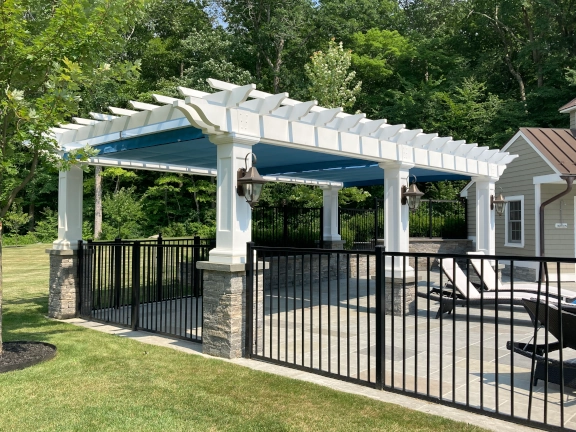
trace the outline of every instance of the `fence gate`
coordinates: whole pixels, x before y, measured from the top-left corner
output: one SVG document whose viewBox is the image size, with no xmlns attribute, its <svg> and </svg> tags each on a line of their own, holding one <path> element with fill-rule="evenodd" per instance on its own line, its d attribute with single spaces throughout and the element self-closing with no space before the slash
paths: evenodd
<svg viewBox="0 0 576 432">
<path fill-rule="evenodd" d="M 209 242 L 197 238 L 186 241 L 180 240 L 164 240 L 160 238 L 156 241 L 123 241 L 118 239 L 113 242 L 79 242 L 80 317 L 129 327 L 135 330 L 145 330 L 200 342 L 202 338 L 202 271 L 196 269 L 196 262 L 208 259 Z"/>
</svg>

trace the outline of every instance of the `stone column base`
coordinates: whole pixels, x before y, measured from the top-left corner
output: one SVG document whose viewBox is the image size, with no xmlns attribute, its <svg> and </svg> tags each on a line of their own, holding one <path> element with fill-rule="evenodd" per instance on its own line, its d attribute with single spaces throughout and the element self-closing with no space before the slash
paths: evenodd
<svg viewBox="0 0 576 432">
<path fill-rule="evenodd" d="M 323 240 L 323 248 L 326 249 L 340 250 L 345 248 L 344 247 L 345 241 L 343 240 Z"/>
<path fill-rule="evenodd" d="M 402 316 L 415 314 L 416 310 L 416 290 L 417 280 L 413 277 L 406 277 L 406 281 L 405 286 L 403 278 L 398 278 L 384 277 L 384 290 L 385 312 L 386 315 Z M 375 275 L 370 278 L 375 279 Z"/>
<path fill-rule="evenodd" d="M 78 252 L 75 250 L 59 250 L 49 249 L 45 251 L 50 255 L 49 290 L 49 298 L 48 313 L 49 317 L 59 319 L 66 319 L 76 317 L 78 310 L 79 283 L 78 276 Z"/>
<path fill-rule="evenodd" d="M 224 264 L 201 261 L 196 264 L 198 269 L 203 270 L 203 321 L 202 336 L 203 354 L 230 359 L 242 357 L 244 352 L 245 331 L 246 279 L 245 264 Z"/>
</svg>

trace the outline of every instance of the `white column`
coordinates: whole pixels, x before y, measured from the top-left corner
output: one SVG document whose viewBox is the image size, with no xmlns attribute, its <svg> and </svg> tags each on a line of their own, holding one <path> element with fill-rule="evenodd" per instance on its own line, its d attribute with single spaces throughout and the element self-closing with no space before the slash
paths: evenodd
<svg viewBox="0 0 576 432">
<path fill-rule="evenodd" d="M 401 205 L 402 186 L 408 186 L 409 170 L 414 166 L 413 164 L 399 163 L 392 162 L 390 163 L 381 163 L 380 167 L 384 169 L 384 215 L 385 213 L 384 242 L 387 252 L 409 252 L 409 210 L 408 205 Z"/>
<path fill-rule="evenodd" d="M 495 182 L 499 179 L 486 177 L 481 177 L 476 182 L 476 250 L 484 252 L 484 254 L 495 255 L 495 210 L 492 210 L 490 204 L 491 198 L 495 193 Z"/>
<path fill-rule="evenodd" d="M 323 193 L 323 241 L 340 241 L 341 237 L 338 231 L 338 219 L 339 215 L 338 196 L 341 187 L 337 186 L 321 186 Z"/>
<path fill-rule="evenodd" d="M 251 222 L 252 218 L 251 209 L 244 197 L 238 196 L 236 189 L 237 183 L 237 172 L 239 168 L 244 168 L 246 155 L 252 151 L 252 145 L 256 144 L 258 140 L 248 137 L 223 135 L 219 136 L 211 136 L 210 141 L 217 145 L 217 190 L 216 213 L 216 248 L 209 252 L 209 262 L 228 264 L 241 264 L 246 262 L 246 243 L 251 241 Z M 251 158 L 248 158 L 248 169 L 251 165 Z"/>
<path fill-rule="evenodd" d="M 81 168 L 77 166 L 73 166 L 67 171 L 60 171 L 59 176 L 58 201 L 58 239 L 53 242 L 53 249 L 60 250 L 64 250 L 77 249 L 77 242 L 82 239 L 82 234 L 83 182 L 83 172 Z"/>
</svg>

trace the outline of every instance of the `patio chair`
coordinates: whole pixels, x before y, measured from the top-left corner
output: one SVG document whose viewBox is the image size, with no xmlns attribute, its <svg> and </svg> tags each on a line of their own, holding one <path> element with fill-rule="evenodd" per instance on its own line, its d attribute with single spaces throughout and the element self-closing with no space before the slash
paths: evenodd
<svg viewBox="0 0 576 432">
<path fill-rule="evenodd" d="M 419 296 L 424 296 L 434 301 L 438 301 L 440 305 L 436 315 L 436 319 L 440 317 L 443 313 L 451 314 L 455 306 L 462 306 L 507 305 L 511 304 L 518 305 L 523 305 L 522 301 L 527 298 L 534 297 L 534 293 L 503 291 L 487 291 L 479 292 L 463 271 L 452 258 L 444 258 L 440 261 L 442 270 L 447 276 L 449 283 L 446 287 L 438 288 L 433 288 L 428 294 L 418 293 Z M 540 297 L 546 299 L 545 295 Z"/>
<path fill-rule="evenodd" d="M 545 303 L 536 299 L 524 299 L 523 305 L 534 320 L 535 326 L 539 323 L 547 329 L 557 341 L 552 343 L 535 345 L 531 344 L 508 341 L 506 348 L 531 359 L 536 363 L 532 380 L 532 385 L 536 387 L 538 380 L 548 380 L 548 382 L 560 385 L 562 377 L 562 368 L 564 377 L 564 385 L 571 388 L 576 388 L 576 359 L 572 359 L 561 362 L 557 359 L 547 358 L 546 354 L 566 348 L 576 349 L 576 308 L 576 304 L 560 304 L 560 311 L 557 301 Z"/>
<path fill-rule="evenodd" d="M 495 271 L 490 264 L 485 262 L 482 267 L 482 260 L 477 258 L 471 258 L 470 262 L 481 279 L 481 280 L 488 292 L 496 291 L 501 292 L 510 291 L 526 293 L 531 293 L 533 296 L 538 294 L 539 287 L 539 283 L 513 283 L 515 284 L 504 283 L 498 278 Z M 554 285 L 548 285 L 548 287 L 542 284 L 542 290 L 545 295 L 548 290 L 548 295 L 552 297 L 560 297 L 561 298 L 566 301 L 576 298 L 576 291 L 561 289 L 560 296 L 558 296 L 558 286 Z M 470 252 L 469 255 L 483 255 L 483 252 Z"/>
</svg>

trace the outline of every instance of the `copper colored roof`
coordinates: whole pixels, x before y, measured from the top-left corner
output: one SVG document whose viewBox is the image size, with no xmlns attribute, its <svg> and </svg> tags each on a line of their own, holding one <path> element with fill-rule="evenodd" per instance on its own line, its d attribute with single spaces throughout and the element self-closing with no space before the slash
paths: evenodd
<svg viewBox="0 0 576 432">
<path fill-rule="evenodd" d="M 560 113 L 561 112 L 570 108 L 576 108 L 576 98 L 566 104 L 560 108 L 559 109 Z"/>
<path fill-rule="evenodd" d="M 564 129 L 542 128 L 520 128 L 520 130 L 537 148 L 552 165 L 562 174 L 572 174 L 576 175 L 576 130 Z"/>
</svg>

